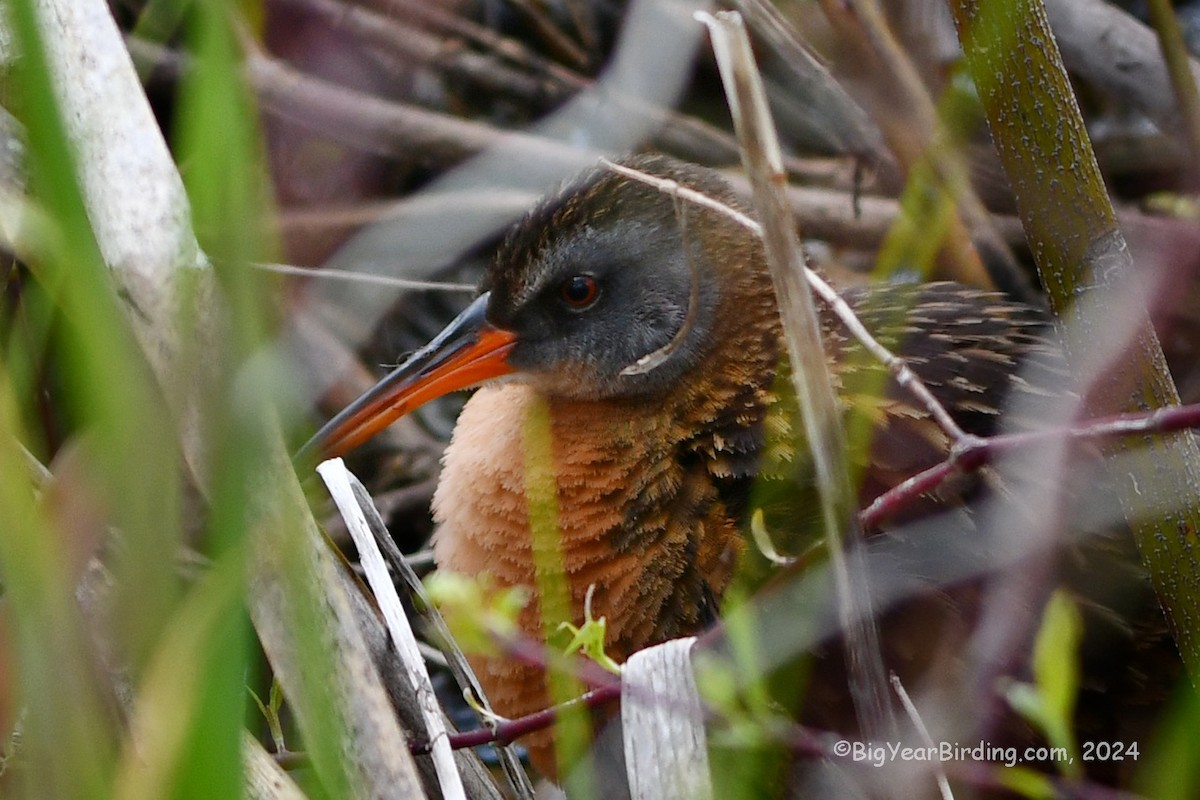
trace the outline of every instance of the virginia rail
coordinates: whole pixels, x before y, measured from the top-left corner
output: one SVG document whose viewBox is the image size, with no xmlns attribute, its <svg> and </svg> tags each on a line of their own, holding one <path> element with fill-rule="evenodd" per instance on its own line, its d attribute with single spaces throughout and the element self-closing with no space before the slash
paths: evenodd
<svg viewBox="0 0 1200 800">
<path fill-rule="evenodd" d="M 686 205 L 644 184 L 597 167 L 533 210 L 508 236 L 484 280 L 482 294 L 436 338 L 325 426 L 310 444 L 329 457 L 346 452 L 423 403 L 456 389 L 483 384 L 463 409 L 449 446 L 433 503 L 437 568 L 469 575 L 490 574 L 500 585 L 525 587 L 536 597 L 524 474 L 523 430 L 530 406 L 541 397 L 549 411 L 564 563 L 575 623 L 581 623 L 589 587 L 594 587 L 592 614 L 608 618 L 607 652 L 619 661 L 645 646 L 698 631 L 712 619 L 743 551 L 747 485 L 762 472 L 782 474 L 797 452 L 787 400 L 776 388 L 782 353 L 779 315 L 761 244 L 750 232 L 714 210 Z M 1010 388 L 1029 385 L 1016 378 L 1018 361 L 1043 348 L 1038 313 L 989 294 L 946 283 L 851 291 L 846 296 L 868 326 L 893 344 L 967 430 L 981 431 L 996 417 Z M 863 355 L 832 314 L 822 320 L 833 369 L 846 403 L 868 408 L 879 431 L 869 456 L 869 494 L 941 459 L 948 444 L 944 433 L 896 387 L 877 397 L 873 379 L 882 368 Z M 549 705 L 542 675 L 537 669 L 496 657 L 474 659 L 483 685 L 498 713 L 516 717 Z M 626 164 L 695 189 L 735 207 L 741 205 L 723 180 L 706 170 L 662 157 L 640 157 Z M 538 604 L 530 602 L 518 620 L 526 635 L 542 638 Z M 535 767 L 553 774 L 547 737 L 530 740 Z"/>
</svg>

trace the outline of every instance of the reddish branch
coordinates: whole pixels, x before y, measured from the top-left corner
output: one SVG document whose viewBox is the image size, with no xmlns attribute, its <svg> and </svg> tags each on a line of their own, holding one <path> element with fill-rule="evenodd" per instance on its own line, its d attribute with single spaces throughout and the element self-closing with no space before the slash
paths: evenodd
<svg viewBox="0 0 1200 800">
<path fill-rule="evenodd" d="M 619 699 L 621 695 L 620 681 L 614 680 L 602 687 L 592 690 L 571 701 L 521 717 L 496 723 L 493 727 L 487 727 L 448 736 L 451 749 L 459 749 L 488 744 L 506 745 L 523 735 L 549 727 L 555 723 L 560 713 L 579 707 L 594 709 Z M 409 748 L 412 755 L 426 755 L 431 752 L 432 742 L 410 739 Z"/>
<path fill-rule="evenodd" d="M 876 498 L 858 517 L 864 529 L 873 528 L 926 493 L 936 488 L 952 475 L 977 469 L 1018 448 L 1042 446 L 1059 442 L 1077 443 L 1135 435 L 1165 434 L 1185 429 L 1200 427 L 1200 404 L 1162 408 L 1144 413 L 1126 413 L 1096 419 L 1074 426 L 988 437 L 967 437 L 959 440 L 944 461 L 908 479 Z"/>
<path fill-rule="evenodd" d="M 612 681 L 606 686 L 589 692 L 570 702 L 518 718 L 504 721 L 491 728 L 484 728 L 448 736 L 450 745 L 454 750 L 491 744 L 506 745 L 527 734 L 553 725 L 561 712 L 581 706 L 592 709 L 620 700 L 621 692 L 619 681 Z M 790 724 L 775 733 L 774 740 L 794 755 L 809 758 L 855 763 L 859 766 L 872 766 L 870 761 L 850 762 L 849 749 L 839 755 L 834 742 L 842 742 L 852 746 L 856 743 L 839 735 L 815 730 L 798 724 Z M 1007 784 L 997 762 L 960 762 L 947 765 L 951 777 L 975 788 L 997 790 L 1006 788 Z M 1048 776 L 1048 780 L 1062 796 L 1084 800 L 1132 800 L 1138 796 L 1089 782 Z M 412 755 L 428 755 L 431 750 L 431 742 L 410 739 L 409 748 Z"/>
</svg>

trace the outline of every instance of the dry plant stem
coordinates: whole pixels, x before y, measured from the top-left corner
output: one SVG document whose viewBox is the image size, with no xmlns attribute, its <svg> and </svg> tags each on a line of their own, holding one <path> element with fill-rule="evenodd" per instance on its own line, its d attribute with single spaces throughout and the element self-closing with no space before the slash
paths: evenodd
<svg viewBox="0 0 1200 800">
<path fill-rule="evenodd" d="M 635 652 L 622 667 L 621 727 L 627 781 L 634 800 L 713 800 L 713 780 L 709 758 L 705 708 L 697 687 L 691 654 L 696 637 L 681 637 Z"/>
<path fill-rule="evenodd" d="M 491 706 L 464 654 L 455 641 L 448 627 L 426 592 L 421 582 L 391 536 L 366 488 L 352 474 L 347 473 L 353 491 L 368 523 L 376 545 L 394 574 L 400 578 L 400 586 L 412 607 L 418 610 L 432 627 L 440 652 L 460 689 L 471 694 L 481 705 L 485 712 L 492 714 Z M 515 798 L 532 798 L 534 793 L 532 785 L 516 754 L 508 747 L 499 748 L 502 767 Z"/>
<path fill-rule="evenodd" d="M 1177 18 L 1169 0 L 1148 0 L 1147 5 L 1153 25 L 1157 33 L 1162 53 L 1178 103 L 1192 158 L 1192 177 L 1195 182 L 1200 170 L 1200 94 L 1197 90 L 1196 80 L 1190 69 L 1190 61 Z"/>
<path fill-rule="evenodd" d="M 282 264 L 253 264 L 255 268 L 278 274 L 325 280 L 338 280 L 371 284 L 402 290 L 434 290 L 438 291 L 475 294 L 478 290 L 476 286 L 467 284 L 414 280 L 383 275 L 304 267 Z"/>
<path fill-rule="evenodd" d="M 504 146 L 514 157 L 526 158 L 564 175 L 576 171 L 587 159 L 588 151 L 539 135 L 500 129 L 491 125 L 357 92 L 306 75 L 260 53 L 251 53 L 246 62 L 251 81 L 265 109 L 333 139 L 382 155 L 408 159 L 419 153 L 421 161 L 435 166 L 458 161 L 485 150 Z M 603 97 L 615 113 L 645 121 L 648 129 L 659 130 L 657 137 L 663 146 L 705 161 L 724 161 L 736 158 L 736 143 L 724 132 L 697 120 L 625 95 L 609 85 Z M 142 43 L 140 51 L 178 69 L 181 59 L 160 48 Z M 804 175 L 807 163 L 790 158 L 789 169 Z M 586 81 L 584 89 L 595 85 Z"/>
<path fill-rule="evenodd" d="M 130 303 L 129 323 L 168 399 L 181 400 L 184 407 L 173 409 L 184 422 L 184 454 L 195 481 L 202 484 L 207 442 L 193 398 L 181 397 L 172 385 L 179 362 L 177 294 L 187 271 L 207 274 L 202 253 L 190 227 L 190 211 L 182 182 L 129 60 L 114 21 L 103 3 L 42 0 L 36 4 L 45 29 L 44 42 L 55 77 L 59 104 L 74 147 L 79 181 L 97 242 L 112 278 Z"/>
<path fill-rule="evenodd" d="M 353 587 L 354 591 L 348 593 L 353 605 L 353 612 L 367 644 L 368 649 L 383 678 L 388 697 L 407 731 L 418 731 L 424 729 L 417 697 L 405 669 L 396 657 L 391 641 L 378 609 L 360 589 L 361 585 L 346 569 L 339 572 L 347 587 Z M 501 794 L 492 777 L 472 751 L 455 752 L 455 759 L 466 786 L 468 796 L 482 800 L 500 800 Z M 432 762 L 426 758 L 417 759 L 417 765 L 426 786 L 436 786 L 437 778 Z"/>
<path fill-rule="evenodd" d="M 416 644 L 416 639 L 391 579 L 352 482 L 350 475 L 341 459 L 333 459 L 322 464 L 317 468 L 346 523 L 360 555 L 360 562 L 387 626 L 392 643 L 415 689 L 426 732 L 433 742 L 431 754 L 437 775 L 439 789 L 446 800 L 465 800 L 464 788 L 446 739 L 446 729 L 428 672 Z"/>
<path fill-rule="evenodd" d="M 559 57 L 570 62 L 577 68 L 586 68 L 589 63 L 589 58 L 575 42 L 561 30 L 540 6 L 528 0 L 508 0 L 511 6 L 525 15 L 537 32 L 550 47 L 556 51 Z"/>
<path fill-rule="evenodd" d="M 1104 341 L 1097 331 L 1112 318 L 1133 315 L 1138 324 L 1128 351 L 1132 354 L 1105 377 L 1106 397 L 1098 398 L 1112 409 L 1134 410 L 1175 405 L 1179 402 L 1157 339 L 1142 308 L 1111 308 L 1108 290 L 1130 274 L 1132 264 L 1088 141 L 1086 131 L 1040 0 L 981 3 L 974 0 L 953 0 L 951 5 L 967 61 L 985 109 L 996 147 L 1011 183 L 1036 263 L 1055 310 L 1064 317 L 1074 338 L 1067 345 L 1070 352 L 1091 340 Z M 1200 530 L 1200 452 L 1191 436 L 1148 437 L 1136 460 L 1143 481 L 1116 474 L 1114 484 L 1178 646 L 1194 678 L 1200 669 L 1200 566 L 1184 532 Z M 1131 442 L 1119 439 L 1110 450 L 1129 451 Z M 1082 353 L 1068 352 L 1074 362 Z"/>
<path fill-rule="evenodd" d="M 248 57 L 245 69 L 264 111 L 367 152 L 419 162 L 431 166 L 443 166 L 492 147 L 509 147 L 516 155 L 560 168 L 563 173 L 573 172 L 586 156 L 583 151 L 562 143 L 526 133 L 501 131 L 488 125 L 430 111 L 407 104 L 385 100 L 304 75 L 272 59 L 261 56 Z M 187 66 L 187 58 L 157 45 L 130 37 L 128 44 L 130 52 L 140 61 L 180 74 Z"/>
<path fill-rule="evenodd" d="M 735 12 L 721 12 L 715 16 L 701 13 L 696 16 L 708 26 L 754 194 L 755 204 L 760 216 L 767 262 L 775 288 L 795 388 L 809 448 L 813 458 L 824 529 L 837 594 L 839 617 L 843 629 L 850 688 L 860 726 L 868 738 L 887 738 L 895 728 L 869 595 L 862 581 L 865 571 L 848 566 L 861 558 L 860 532 L 855 518 L 839 404 L 829 374 L 818 317 L 805 276 L 804 258 L 783 189 L 786 184 L 779 147 L 763 88 L 741 17 Z"/>
<path fill-rule="evenodd" d="M 33 487 L 39 491 L 44 490 L 53 477 L 50 470 L 31 452 L 20 441 L 13 441 L 12 443 L 24 461 Z"/>
<path fill-rule="evenodd" d="M 307 509 L 298 483 L 287 488 L 283 508 L 275 509 L 257 534 L 254 565 L 248 595 L 251 615 L 263 647 L 299 721 L 305 739 L 316 738 L 315 727 L 332 725 L 354 734 L 354 739 L 342 741 L 341 765 L 355 790 L 379 797 L 425 796 L 415 767 L 407 753 L 406 738 L 398 724 L 366 640 L 352 596 L 360 591 L 330 550 L 312 518 L 300 519 L 297 512 Z M 298 631 L 306 631 L 308 644 L 314 642 L 331 670 L 315 674 L 312 654 L 304 652 Z M 335 708 L 317 708 L 306 705 L 306 699 L 322 691 L 333 694 Z M 280 440 L 280 463 L 270 473 L 274 477 L 292 466 Z M 290 536 L 280 534 L 296 523 L 302 525 L 302 535 Z M 403 759 L 396 759 L 395 747 L 405 750 Z M 316 764 L 322 775 L 332 766 Z M 270 487 L 263 485 L 257 494 L 267 495 Z"/>
<path fill-rule="evenodd" d="M 437 166 L 457 161 L 484 150 L 502 145 L 518 156 L 548 165 L 563 174 L 573 173 L 587 161 L 588 153 L 556 140 L 522 132 L 497 129 L 489 125 L 358 92 L 300 73 L 273 59 L 260 55 L 248 59 L 247 70 L 264 110 L 361 151 L 408 160 L 419 154 L 419 162 Z M 736 158 L 736 145 L 726 133 L 697 119 L 610 92 L 605 97 L 622 113 L 644 116 L 661 128 L 656 136 L 663 146 L 702 161 L 721 162 Z M 130 37 L 127 42 L 130 53 L 138 62 L 177 76 L 187 68 L 188 57 L 156 44 Z M 786 158 L 789 173 L 817 184 L 845 183 L 843 165 L 829 159 Z M 583 89 L 594 85 L 585 81 Z"/>
<path fill-rule="evenodd" d="M 276 760 L 264 750 L 261 744 L 248 733 L 244 733 L 242 741 L 243 759 L 245 774 L 245 790 L 248 800 L 306 800 L 306 796 Z"/>
<path fill-rule="evenodd" d="M 453 48 L 442 38 L 405 24 L 399 19 L 386 17 L 368 10 L 333 0 L 284 0 L 284 4 L 304 8 L 332 27 L 343 29 L 353 34 L 363 42 L 404 60 L 429 65 L 436 65 L 450 75 L 471 81 L 483 89 L 508 95 L 529 102 L 546 102 L 567 94 L 567 88 L 559 82 L 539 80 L 501 62 L 495 57 L 479 54 L 463 48 Z"/>
<path fill-rule="evenodd" d="M 591 0 L 563 0 L 577 34 L 582 47 L 590 54 L 590 58 L 594 61 L 600 46 L 600 38 L 596 13 Z"/>
<path fill-rule="evenodd" d="M 400 54 L 421 63 L 437 65 L 449 74 L 472 81 L 482 88 L 508 94 L 525 102 L 546 106 L 565 98 L 573 92 L 588 89 L 593 85 L 592 80 L 564 70 L 544 79 L 529 76 L 491 57 L 448 47 L 445 41 L 392 19 L 333 0 L 284 0 L 310 9 L 332 24 L 339 25 L 390 54 Z M 606 98 L 624 113 L 635 113 L 648 116 L 656 121 L 655 139 L 666 149 L 703 161 L 722 161 L 736 158 L 736 142 L 725 132 L 699 119 L 667 109 L 654 107 L 615 94 Z"/>
<path fill-rule="evenodd" d="M 790 185 L 785 189 L 799 228 L 809 238 L 854 248 L 873 249 L 883 242 L 900 211 L 899 203 L 894 198 L 871 195 L 855 196 L 852 189 L 824 188 L 807 185 Z M 418 212 L 427 203 L 426 199 L 414 197 L 395 201 L 328 208 L 294 208 L 281 210 L 280 221 L 283 229 L 319 233 L 329 230 L 351 231 L 367 224 Z M 1195 239 L 1195 227 L 1185 221 L 1148 215 L 1132 207 L 1118 209 L 1118 220 L 1133 240 L 1139 233 L 1152 238 L 1168 234 L 1192 235 Z M 1011 248 L 1025 245 L 1025 235 L 1018 217 L 1000 214 L 992 217 L 994 225 Z M 804 174 L 816 178 L 818 183 L 841 183 L 823 160 L 803 162 Z M 749 184 L 742 175 L 725 174 L 727 179 L 739 193 L 749 196 Z M 525 208 L 536 196 L 513 192 L 511 208 Z M 491 205 L 490 199 L 452 196 L 442 205 L 468 201 L 474 205 Z"/>
<path fill-rule="evenodd" d="M 423 641 L 418 640 L 417 645 L 422 657 L 426 663 L 444 669 L 449 669 L 451 663 L 442 652 L 433 646 Z"/>
<path fill-rule="evenodd" d="M 802 230 L 812 238 L 858 247 L 872 248 L 882 242 L 898 212 L 898 203 L 891 198 L 857 195 L 844 159 L 806 159 L 795 161 L 789 168 L 790 173 L 801 177 L 801 185 L 789 185 L 788 195 Z M 419 194 L 394 200 L 333 206 L 292 207 L 280 210 L 278 221 L 285 238 L 317 236 L 332 232 L 347 236 L 363 226 L 385 220 L 432 217 L 460 210 L 508 212 L 515 216 L 538 200 L 538 193 L 512 190 L 492 190 L 485 194 L 474 191 L 452 191 L 428 196 Z M 995 220 L 1010 245 L 1023 244 L 1024 236 L 1017 218 L 1001 216 Z M 749 186 L 743 177 L 726 174 L 739 191 L 749 196 Z M 844 188 L 819 188 L 823 186 L 839 186 Z"/>
<path fill-rule="evenodd" d="M 979 267 L 987 277 L 976 285 L 995 286 L 993 272 L 1002 272 L 1001 285 L 1009 292 L 1036 306 L 1040 298 L 987 209 L 971 184 L 963 155 L 946 140 L 945 127 L 939 123 L 935 105 L 911 60 L 895 40 L 876 0 L 855 0 L 861 19 L 876 52 L 888 69 L 898 76 L 907 101 L 918 113 L 924 146 L 922 154 L 944 187 L 955 199 L 960 217 L 953 222 L 949 234 L 952 246 L 958 247 L 955 238 L 963 234 L 962 225 L 966 226 L 969 235 L 986 247 L 991 257 L 990 268 L 979 260 Z M 976 260 L 981 258 L 974 242 L 969 242 L 970 250 L 962 255 L 960 263 L 966 268 L 965 282 L 976 283 Z"/>
<path fill-rule="evenodd" d="M 411 19 L 441 32 L 458 36 L 487 50 L 508 61 L 565 86 L 578 89 L 584 88 L 586 81 L 577 73 L 533 52 L 519 40 L 501 35 L 492 30 L 465 17 L 457 15 L 425 0 L 370 0 L 361 5 L 374 8 L 378 13 Z"/>
<path fill-rule="evenodd" d="M 565 144 L 526 133 L 501 131 L 488 125 L 426 110 L 412 105 L 385 100 L 309 77 L 269 58 L 252 56 L 247 63 L 247 71 L 264 110 L 314 131 L 382 155 L 416 160 L 431 166 L 442 166 L 486 149 L 503 145 L 514 149 L 517 155 L 561 165 L 564 172 L 573 170 L 579 163 L 581 151 Z"/>
<path fill-rule="evenodd" d="M 536 160 L 540 151 L 557 171 L 570 174 L 586 161 L 586 152 L 558 141 L 528 133 L 498 129 L 490 125 L 351 90 L 296 71 L 260 53 L 247 59 L 249 76 L 265 110 L 305 128 L 363 151 L 396 158 L 413 159 L 436 167 L 454 162 L 500 144 L 513 149 L 520 156 Z M 720 163 L 736 159 L 736 144 L 725 132 L 695 118 L 610 91 L 604 97 L 614 106 L 614 113 L 628 114 L 649 120 L 662 147 L 700 161 Z M 187 66 L 187 57 L 162 46 L 131 37 L 127 46 L 139 63 L 178 74 Z M 826 162 L 789 157 L 786 162 L 790 173 L 823 183 L 837 178 Z M 592 88 L 593 83 L 580 78 L 580 89 Z"/>
</svg>

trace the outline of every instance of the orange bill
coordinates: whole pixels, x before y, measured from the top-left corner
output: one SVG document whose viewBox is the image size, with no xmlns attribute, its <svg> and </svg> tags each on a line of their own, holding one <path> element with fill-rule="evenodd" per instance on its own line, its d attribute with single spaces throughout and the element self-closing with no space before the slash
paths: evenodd
<svg viewBox="0 0 1200 800">
<path fill-rule="evenodd" d="M 492 326 L 485 318 L 488 296 L 485 292 L 430 342 L 322 427 L 296 455 L 297 464 L 341 455 L 358 446 L 397 420 L 425 403 L 449 393 L 513 371 L 506 359 L 516 340 L 514 333 Z"/>
</svg>

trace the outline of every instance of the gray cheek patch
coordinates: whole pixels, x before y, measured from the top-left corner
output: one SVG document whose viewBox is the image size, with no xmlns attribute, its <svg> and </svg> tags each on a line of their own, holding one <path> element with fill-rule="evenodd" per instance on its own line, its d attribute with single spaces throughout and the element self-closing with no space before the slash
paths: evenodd
<svg viewBox="0 0 1200 800">
<path fill-rule="evenodd" d="M 679 327 L 669 341 L 662 346 L 642 356 L 619 372 L 620 376 L 631 376 L 648 374 L 662 365 L 682 346 L 693 330 L 699 317 L 700 295 L 700 278 L 689 248 L 687 248 L 688 254 L 686 259 L 689 273 L 690 285 L 687 310 Z"/>
</svg>

